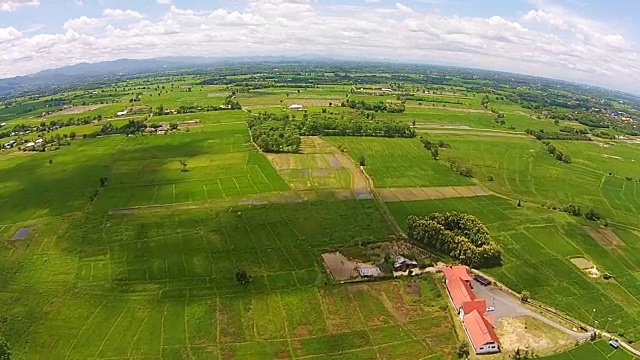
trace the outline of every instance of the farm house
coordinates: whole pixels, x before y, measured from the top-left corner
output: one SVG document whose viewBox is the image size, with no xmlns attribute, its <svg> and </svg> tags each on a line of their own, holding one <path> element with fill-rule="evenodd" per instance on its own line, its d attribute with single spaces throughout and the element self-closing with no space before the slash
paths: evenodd
<svg viewBox="0 0 640 360">
<path fill-rule="evenodd" d="M 289 106 L 289 110 L 296 110 L 300 111 L 305 109 L 304 108 L 302 105 L 298 104 L 293 104 Z"/>
<path fill-rule="evenodd" d="M 493 319 L 486 314 L 487 305 L 485 299 L 478 298 L 471 287 L 470 282 L 473 279 L 470 274 L 468 267 L 464 266 L 443 267 L 443 272 L 445 276 L 445 283 L 449 297 L 463 323 L 463 326 L 476 354 L 483 354 L 500 352 L 500 343 L 492 325 Z"/>
<path fill-rule="evenodd" d="M 418 263 L 414 260 L 408 259 L 402 256 L 397 256 L 395 261 L 394 264 L 394 270 L 399 271 L 404 271 L 417 267 Z"/>
</svg>

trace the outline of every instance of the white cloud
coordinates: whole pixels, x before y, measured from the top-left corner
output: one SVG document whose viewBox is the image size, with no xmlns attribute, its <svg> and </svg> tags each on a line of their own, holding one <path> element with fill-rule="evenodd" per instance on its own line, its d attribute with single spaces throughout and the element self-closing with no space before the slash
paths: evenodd
<svg viewBox="0 0 640 360">
<path fill-rule="evenodd" d="M 13 27 L 9 27 L 5 28 L 0 28 L 0 44 L 13 40 L 18 39 L 22 37 L 22 33 Z"/>
<path fill-rule="evenodd" d="M 0 11 L 4 11 L 9 12 L 15 11 L 22 7 L 36 7 L 40 5 L 40 0 L 0 0 Z"/>
<path fill-rule="evenodd" d="M 140 19 L 144 18 L 144 15 L 132 10 L 128 10 L 114 9 L 106 8 L 102 13 L 103 16 L 108 17 L 120 19 Z"/>
<path fill-rule="evenodd" d="M 400 12 L 407 13 L 409 14 L 414 12 L 411 8 L 401 3 L 396 3 L 395 5 L 396 7 Z"/>
<path fill-rule="evenodd" d="M 172 4 L 172 1 L 170 0 L 156 0 L 156 2 L 157 4 L 166 5 Z"/>
<path fill-rule="evenodd" d="M 67 20 L 63 25 L 64 30 L 74 30 L 79 31 L 92 29 L 97 28 L 103 25 L 103 20 L 95 18 L 90 18 L 85 16 L 81 16 L 81 17 L 73 19 Z"/>
<path fill-rule="evenodd" d="M 586 82 L 640 92 L 640 54 L 623 35 L 570 13 L 548 8 L 537 8 L 515 20 L 508 17 L 468 17 L 446 16 L 409 7 L 401 3 L 355 6 L 324 6 L 315 0 L 246 0 L 245 7 L 234 10 L 225 8 L 198 11 L 170 6 L 161 17 L 149 18 L 132 10 L 106 9 L 99 18 L 83 17 L 68 20 L 63 27 L 64 33 L 32 35 L 9 28 L 0 29 L 0 77 L 13 76 L 85 61 L 93 62 L 123 58 L 146 58 L 171 55 L 222 56 L 319 54 L 327 56 L 450 64 L 518 72 Z M 542 25 L 551 30 L 541 31 L 530 24 Z M 21 67 L 6 66 L 19 62 Z"/>
</svg>

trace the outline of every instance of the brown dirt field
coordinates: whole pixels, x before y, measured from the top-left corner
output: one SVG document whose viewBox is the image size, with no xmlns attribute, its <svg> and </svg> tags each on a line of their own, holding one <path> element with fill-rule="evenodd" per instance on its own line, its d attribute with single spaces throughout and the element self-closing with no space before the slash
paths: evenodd
<svg viewBox="0 0 640 360">
<path fill-rule="evenodd" d="M 496 332 L 501 342 L 503 350 L 508 351 L 514 351 L 518 348 L 528 348 L 542 355 L 557 351 L 562 349 L 571 347 L 576 341 L 571 336 L 538 320 L 528 316 L 519 317 L 502 318 Z"/>
<path fill-rule="evenodd" d="M 59 115 L 79 114 L 81 113 L 98 109 L 107 105 L 109 104 L 93 104 L 95 105 L 77 106 L 76 106 L 62 110 L 63 111 L 56 112 L 48 116 Z"/>
<path fill-rule="evenodd" d="M 584 228 L 595 241 L 599 244 L 603 246 L 609 246 L 614 247 L 623 246 L 624 242 L 609 228 L 602 228 L 596 229 L 591 227 L 585 226 Z"/>
<path fill-rule="evenodd" d="M 347 280 L 354 277 L 358 276 L 356 269 L 358 264 L 350 260 L 340 253 L 336 252 L 334 253 L 325 253 L 321 255 L 324 261 L 332 276 L 337 280 Z"/>
<path fill-rule="evenodd" d="M 414 188 L 387 188 L 377 189 L 380 196 L 385 202 L 424 200 L 448 198 L 468 197 L 489 195 L 492 193 L 481 186 L 461 186 L 459 187 L 436 187 Z"/>
<path fill-rule="evenodd" d="M 419 108 L 436 109 L 440 110 L 440 109 L 460 112 L 471 113 L 491 113 L 491 112 L 487 110 L 477 109 L 461 108 L 453 107 L 446 106 L 448 107 L 436 106 L 423 105 L 413 104 L 409 104 L 411 105 L 406 105 L 407 108 Z"/>
<path fill-rule="evenodd" d="M 296 99 L 292 98 L 288 98 L 286 102 L 287 102 L 286 107 L 291 106 L 289 105 L 297 104 L 301 105 L 305 107 L 316 107 L 320 106 L 325 107 L 329 107 L 329 103 L 336 104 L 340 104 L 341 100 L 337 98 L 333 100 L 323 99 L 319 98 L 313 99 L 309 98 L 303 99 L 302 98 Z"/>
<path fill-rule="evenodd" d="M 330 176 L 337 169 L 346 169 L 350 172 L 352 180 L 351 188 L 357 198 L 370 198 L 372 197 L 368 188 L 368 184 L 365 176 L 358 166 L 346 155 L 340 152 L 337 148 L 318 137 L 303 137 L 302 142 L 302 151 L 304 155 L 298 154 L 264 154 L 277 171 L 287 179 L 283 171 L 295 169 L 312 171 L 315 176 Z M 307 184 L 295 183 L 297 184 L 289 184 L 298 190 L 305 190 L 313 188 L 312 184 Z M 325 169 L 328 175 L 323 175 Z"/>
<path fill-rule="evenodd" d="M 301 152 L 304 153 L 322 154 L 329 153 L 340 153 L 339 149 L 317 136 L 306 136 L 302 137 L 301 144 Z"/>
<path fill-rule="evenodd" d="M 580 257 L 576 258 L 573 258 L 569 260 L 577 267 L 582 270 L 585 270 L 593 268 L 595 266 L 592 262 L 585 258 Z"/>
<path fill-rule="evenodd" d="M 335 189 L 336 190 L 332 190 L 332 192 L 337 200 L 349 200 L 354 199 L 354 195 L 352 191 L 351 190 L 345 189 L 341 190 Z"/>
</svg>

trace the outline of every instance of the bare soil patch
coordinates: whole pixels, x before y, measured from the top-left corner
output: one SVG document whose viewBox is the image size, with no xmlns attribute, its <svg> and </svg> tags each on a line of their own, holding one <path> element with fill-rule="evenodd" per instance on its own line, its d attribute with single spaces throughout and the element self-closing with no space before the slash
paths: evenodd
<svg viewBox="0 0 640 360">
<path fill-rule="evenodd" d="M 52 114 L 49 116 L 54 115 L 58 115 L 79 114 L 88 111 L 90 111 L 98 109 L 107 105 L 109 104 L 93 104 L 95 105 L 76 106 L 68 108 Z"/>
<path fill-rule="evenodd" d="M 447 107 L 437 106 L 431 106 L 431 103 L 430 103 L 425 105 L 425 104 L 421 105 L 417 104 L 407 104 L 406 107 L 409 108 L 421 108 L 441 110 L 446 110 L 459 112 L 472 113 L 491 113 L 490 111 L 481 109 L 475 109 L 465 108 L 453 107 L 445 106 Z"/>
<path fill-rule="evenodd" d="M 614 247 L 623 246 L 624 242 L 609 228 L 600 228 L 598 229 L 590 227 L 585 226 L 584 228 L 595 241 L 599 244 L 603 246 L 609 246 Z"/>
<path fill-rule="evenodd" d="M 325 253 L 321 255 L 332 276 L 337 280 L 346 280 L 360 276 L 359 275 L 357 269 L 363 267 L 375 267 L 375 265 L 368 263 L 364 263 L 357 260 L 353 260 L 346 257 L 341 252 L 335 252 L 331 253 Z"/>
<path fill-rule="evenodd" d="M 558 351 L 572 346 L 576 341 L 571 336 L 540 321 L 532 317 L 526 316 L 521 317 L 512 317 L 502 318 L 496 332 L 501 342 L 503 351 L 514 351 L 518 348 L 524 349 L 527 348 L 533 350 L 538 354 L 542 355 Z"/>
<path fill-rule="evenodd" d="M 317 136 L 306 136 L 302 137 L 301 144 L 301 152 L 304 153 L 322 154 L 325 153 L 340 153 L 340 150 L 331 144 L 323 140 Z"/>
<path fill-rule="evenodd" d="M 460 186 L 458 187 L 437 187 L 415 188 L 387 188 L 377 189 L 380 196 L 385 202 L 439 199 L 446 198 L 470 197 L 490 195 L 492 193 L 481 186 Z"/>
<path fill-rule="evenodd" d="M 342 153 L 334 146 L 318 137 L 303 137 L 302 142 L 302 154 L 264 154 L 278 172 L 287 180 L 294 189 L 301 190 L 314 189 L 313 181 L 306 181 L 296 174 L 288 174 L 287 171 L 292 170 L 308 171 L 308 179 L 317 178 L 332 178 L 335 174 L 335 170 L 341 169 L 345 169 L 350 172 L 352 181 L 351 185 L 352 195 L 348 198 L 365 199 L 371 199 L 373 196 L 369 190 L 367 181 L 365 176 L 361 169 L 346 155 Z M 341 192 L 340 196 L 347 194 Z"/>
<path fill-rule="evenodd" d="M 577 258 L 572 258 L 570 261 L 577 267 L 582 270 L 586 270 L 594 267 L 595 266 L 592 262 L 585 258 L 579 257 Z"/>
</svg>

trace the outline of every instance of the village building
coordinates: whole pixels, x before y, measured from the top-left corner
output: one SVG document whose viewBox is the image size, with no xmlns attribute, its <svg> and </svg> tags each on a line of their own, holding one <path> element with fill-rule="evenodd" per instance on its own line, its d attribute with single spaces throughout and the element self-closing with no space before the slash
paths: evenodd
<svg viewBox="0 0 640 360">
<path fill-rule="evenodd" d="M 302 105 L 298 104 L 293 104 L 289 106 L 289 110 L 295 110 L 299 111 L 304 110 L 304 107 Z"/>
<path fill-rule="evenodd" d="M 493 327 L 493 319 L 490 315 L 486 314 L 487 306 L 486 300 L 477 297 L 472 288 L 471 283 L 473 279 L 467 266 L 459 266 L 444 267 L 442 270 L 445 277 L 445 283 L 449 297 L 461 320 L 466 333 L 476 354 L 484 354 L 500 352 L 500 342 Z"/>
<path fill-rule="evenodd" d="M 414 268 L 418 266 L 418 263 L 414 260 L 408 259 L 402 256 L 397 256 L 395 261 L 394 264 L 394 270 L 397 271 L 405 271 Z"/>
</svg>

